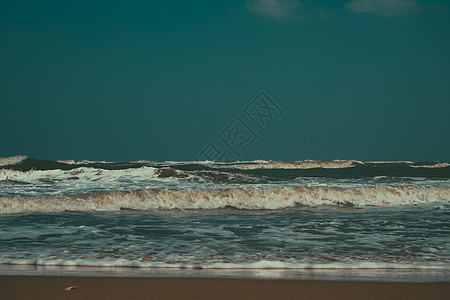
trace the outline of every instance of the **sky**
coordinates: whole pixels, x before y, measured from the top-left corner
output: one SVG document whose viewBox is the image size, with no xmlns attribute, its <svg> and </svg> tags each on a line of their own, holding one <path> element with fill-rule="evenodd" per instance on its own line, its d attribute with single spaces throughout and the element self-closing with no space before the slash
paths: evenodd
<svg viewBox="0 0 450 300">
<path fill-rule="evenodd" d="M 384 0 L 303 1 L 297 0 L 157 1 L 15 1 L 0 2 L 0 157 L 19 155 L 51 160 L 59 159 L 124 161 L 135 160 L 176 160 L 217 159 L 219 154 L 229 160 L 251 160 L 258 159 L 292 161 L 309 159 L 322 160 L 342 159 L 379 160 L 450 161 L 450 1 Z"/>
</svg>

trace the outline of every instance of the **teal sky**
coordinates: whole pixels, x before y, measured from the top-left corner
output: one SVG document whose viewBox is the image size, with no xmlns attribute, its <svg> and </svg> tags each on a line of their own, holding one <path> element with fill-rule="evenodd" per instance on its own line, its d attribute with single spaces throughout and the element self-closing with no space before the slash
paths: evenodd
<svg viewBox="0 0 450 300">
<path fill-rule="evenodd" d="M 75 1 L 1 1 L 0 6 L 0 157 L 22 154 L 43 159 L 137 160 L 192 160 L 205 145 L 214 140 L 235 117 L 240 115 L 259 136 L 237 159 L 303 160 L 308 159 L 327 160 L 336 159 L 437 161 L 450 159 L 450 1 L 381 0 L 311 1 L 282 0 L 229 1 Z M 244 108 L 263 89 L 285 111 L 280 118 L 272 120 L 262 132 L 245 118 Z"/>
</svg>

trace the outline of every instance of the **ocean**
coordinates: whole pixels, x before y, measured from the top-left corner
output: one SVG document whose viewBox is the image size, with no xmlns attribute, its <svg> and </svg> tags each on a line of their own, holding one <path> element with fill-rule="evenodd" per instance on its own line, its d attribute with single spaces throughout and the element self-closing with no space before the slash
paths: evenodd
<svg viewBox="0 0 450 300">
<path fill-rule="evenodd" d="M 234 275 L 277 278 L 310 278 L 327 274 L 331 278 L 342 278 L 351 273 L 356 280 L 363 274 L 389 273 L 391 277 L 421 274 L 421 280 L 432 277 L 434 281 L 450 281 L 450 164 L 446 162 L 365 162 L 353 160 L 280 162 L 262 160 L 229 162 L 197 161 L 136 161 L 132 162 L 66 161 L 45 161 L 22 156 L 0 158 L 0 272 L 24 272 L 70 274 L 80 272 L 148 276 L 164 275 L 165 269 L 182 276 L 230 276 Z"/>
</svg>

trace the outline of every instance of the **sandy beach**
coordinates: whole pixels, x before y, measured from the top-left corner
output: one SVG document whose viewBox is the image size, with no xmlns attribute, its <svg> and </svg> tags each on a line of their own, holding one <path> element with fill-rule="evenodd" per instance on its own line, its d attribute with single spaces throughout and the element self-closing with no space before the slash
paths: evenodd
<svg viewBox="0 0 450 300">
<path fill-rule="evenodd" d="M 18 299 L 22 300 L 27 299 L 82 299 L 86 300 L 119 299 L 447 299 L 450 294 L 450 283 L 398 283 L 364 282 L 307 281 L 279 280 L 208 279 L 133 278 L 61 277 L 5 276 L 0 276 L 0 298 L 11 300 Z M 71 286 L 71 290 L 65 290 Z"/>
</svg>

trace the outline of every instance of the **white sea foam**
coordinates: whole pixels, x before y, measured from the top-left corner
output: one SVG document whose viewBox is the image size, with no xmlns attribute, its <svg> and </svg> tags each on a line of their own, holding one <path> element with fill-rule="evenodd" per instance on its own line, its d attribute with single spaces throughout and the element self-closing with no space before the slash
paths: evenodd
<svg viewBox="0 0 450 300">
<path fill-rule="evenodd" d="M 51 170 L 33 170 L 26 172 L 6 169 L 0 170 L 0 180 L 4 185 L 9 183 L 17 185 L 21 183 L 24 184 L 20 189 L 20 194 L 31 196 L 37 193 L 57 194 L 66 193 L 70 194 L 109 189 L 135 189 L 140 188 L 147 183 L 157 180 L 161 183 L 176 183 L 178 178 L 159 178 L 156 173 L 157 169 L 152 167 L 144 167 L 132 169 L 116 170 L 106 170 L 87 167 L 82 167 L 70 170 L 61 170 L 57 169 Z"/>
<path fill-rule="evenodd" d="M 69 160 L 58 160 L 56 161 L 60 163 L 71 164 L 76 164 L 75 160 L 71 159 Z"/>
<path fill-rule="evenodd" d="M 359 161 L 353 160 L 345 160 L 323 161 L 318 161 L 306 160 L 304 161 L 291 162 L 273 161 L 255 161 L 235 163 L 229 163 L 222 166 L 239 169 L 305 169 L 320 168 L 329 169 L 350 168 L 355 166 L 358 164 L 362 164 L 364 163 Z"/>
<path fill-rule="evenodd" d="M 442 168 L 449 167 L 450 165 L 450 163 L 446 162 L 440 162 L 442 163 L 437 163 L 430 165 L 411 165 L 411 167 L 416 168 Z"/>
<path fill-rule="evenodd" d="M 310 169 L 317 168 L 330 169 L 351 168 L 358 165 L 371 164 L 405 164 L 415 168 L 441 168 L 450 166 L 450 163 L 446 162 L 442 162 L 429 165 L 414 165 L 414 162 L 410 161 L 370 161 L 348 160 L 338 160 L 326 161 L 308 160 L 288 162 L 282 161 L 254 160 L 252 161 L 240 161 L 228 162 L 206 161 L 167 161 L 161 164 L 173 165 L 192 164 L 206 165 L 212 167 L 243 169 Z M 139 161 L 144 162 L 153 163 L 149 161 Z"/>
<path fill-rule="evenodd" d="M 157 162 L 153 161 L 139 160 L 134 163 L 143 163 L 172 166 L 192 164 L 195 165 L 202 165 L 214 168 L 223 168 L 246 169 L 307 169 L 316 168 L 333 169 L 353 167 L 358 164 L 364 164 L 364 162 L 356 160 L 342 160 L 324 161 L 308 160 L 288 162 L 280 161 L 261 160 L 243 161 L 224 162 L 218 161 L 211 161 L 207 160 L 203 161 L 171 161 Z"/>
<path fill-rule="evenodd" d="M 46 195 L 35 197 L 0 197 L 0 214 L 36 212 L 85 211 L 116 211 L 122 209 L 149 210 L 172 209 L 216 209 L 230 207 L 241 209 L 280 209 L 303 205 L 313 206 L 326 205 L 375 206 L 389 206 L 422 204 L 436 202 L 442 202 L 446 203 L 450 201 L 450 187 L 433 187 L 409 185 L 410 186 L 387 186 L 344 188 L 320 186 L 312 187 L 299 186 L 295 187 L 275 187 L 265 188 L 251 187 L 227 189 L 197 190 L 143 189 L 129 192 L 117 191 L 99 192 L 76 195 L 62 195 L 58 196 Z"/>
<path fill-rule="evenodd" d="M 23 265 L 46 266 L 67 266 L 100 267 L 121 267 L 144 268 L 162 268 L 185 269 L 258 269 L 276 269 L 280 270 L 291 269 L 450 269 L 450 263 L 429 263 L 420 265 L 409 263 L 377 262 L 357 261 L 349 263 L 331 262 L 304 263 L 298 262 L 289 262 L 265 260 L 254 262 L 230 263 L 232 262 L 216 263 L 199 263 L 195 264 L 177 263 L 151 262 L 143 260 L 131 260 L 120 258 L 103 260 L 97 259 L 90 259 L 75 258 L 71 259 L 4 259 L 0 264 L 7 265 Z"/>
<path fill-rule="evenodd" d="M 414 162 L 410 161 L 365 161 L 365 163 L 378 164 L 411 164 Z"/>
<path fill-rule="evenodd" d="M 19 163 L 28 158 L 27 156 L 22 155 L 18 155 L 16 156 L 1 158 L 0 156 L 0 166 L 14 165 L 15 164 Z"/>
</svg>

